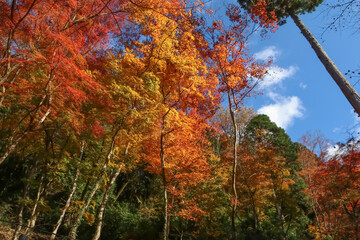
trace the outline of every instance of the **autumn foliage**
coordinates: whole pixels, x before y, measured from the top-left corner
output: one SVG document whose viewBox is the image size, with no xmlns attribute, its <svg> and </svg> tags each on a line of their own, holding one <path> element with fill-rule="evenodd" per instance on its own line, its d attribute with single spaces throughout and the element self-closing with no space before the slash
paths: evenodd
<svg viewBox="0 0 360 240">
<path fill-rule="evenodd" d="M 265 27 L 270 28 L 271 31 L 275 32 L 278 28 L 277 23 L 278 20 L 276 16 L 274 11 L 270 11 L 270 13 L 267 9 L 267 6 L 268 2 L 264 0 L 259 0 L 253 7 L 250 12 L 252 20 L 256 22 Z"/>
<path fill-rule="evenodd" d="M 314 150 L 299 147 L 289 139 L 284 130 L 278 127 L 267 117 L 245 107 L 245 99 L 258 94 L 257 85 L 264 77 L 271 62 L 258 61 L 250 54 L 249 39 L 259 31 L 276 31 L 276 16 L 265 14 L 266 1 L 259 1 L 250 14 L 233 5 L 227 6 L 221 19 L 202 1 L 160 0 L 105 1 L 65 0 L 38 0 L 10 1 L 0 0 L 0 189 L 0 221 L 6 221 L 11 239 L 19 239 L 21 234 L 36 237 L 79 239 L 251 239 L 254 235 L 259 239 L 321 239 L 326 236 L 342 239 L 358 235 L 358 215 L 359 211 L 358 178 L 359 152 L 353 150 L 326 161 L 314 154 Z"/>
</svg>

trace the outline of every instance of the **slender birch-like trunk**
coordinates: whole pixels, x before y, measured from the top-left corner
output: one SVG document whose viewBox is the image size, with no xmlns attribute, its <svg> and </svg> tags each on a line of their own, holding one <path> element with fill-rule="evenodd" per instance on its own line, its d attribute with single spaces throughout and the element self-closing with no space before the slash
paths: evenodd
<svg viewBox="0 0 360 240">
<path fill-rule="evenodd" d="M 26 203 L 22 202 L 19 207 L 19 210 L 17 218 L 18 222 L 12 237 L 12 240 L 16 240 L 19 238 L 23 223 L 23 214 L 25 206 L 25 204 Z M 30 188 L 30 181 L 29 181 L 25 184 L 24 188 L 23 195 L 22 199 L 24 200 L 28 197 Z M 37 166 L 37 161 L 35 161 L 34 165 L 30 170 L 30 171 L 28 175 L 28 179 L 31 179 L 35 173 Z"/>
<path fill-rule="evenodd" d="M 238 199 L 237 191 L 236 186 L 236 181 L 237 169 L 238 161 L 237 157 L 238 139 L 238 129 L 235 114 L 232 106 L 230 88 L 228 91 L 228 98 L 229 110 L 232 123 L 233 127 L 234 140 L 233 145 L 233 159 L 232 180 L 232 189 L 233 193 L 232 206 L 232 213 L 231 217 L 232 225 L 232 239 L 235 240 L 237 239 L 237 233 L 235 220 L 236 220 L 237 203 Z"/>
<path fill-rule="evenodd" d="M 275 189 L 273 189 L 273 194 L 275 202 L 275 206 L 279 221 L 280 221 L 281 225 L 281 227 L 284 239 L 286 240 L 288 239 L 287 236 L 287 232 L 285 230 L 284 226 L 285 222 L 284 215 L 282 213 L 282 207 L 279 205 Z"/>
<path fill-rule="evenodd" d="M 39 204 L 42 199 L 43 199 L 42 196 L 45 191 L 46 186 L 44 186 L 44 176 L 42 176 L 40 182 L 38 189 L 36 198 L 35 203 L 32 210 L 30 217 L 28 221 L 26 230 L 25 231 L 25 235 L 27 235 L 32 232 L 32 230 L 35 226 L 38 214 L 39 214 L 38 209 Z"/>
<path fill-rule="evenodd" d="M 13 234 L 12 239 L 13 240 L 17 240 L 19 238 L 21 230 L 22 230 L 23 220 L 23 214 L 25 206 L 24 202 L 23 201 L 20 205 L 18 214 L 17 218 L 18 220 L 17 225 Z M 28 196 L 30 185 L 31 184 L 27 183 L 24 188 L 23 199 L 26 199 Z"/>
<path fill-rule="evenodd" d="M 110 179 L 110 181 L 108 184 L 104 193 L 101 205 L 99 207 L 96 223 L 96 228 L 95 233 L 92 239 L 93 240 L 98 240 L 100 237 L 103 224 L 103 220 L 105 208 L 108 201 L 110 191 L 115 182 L 121 171 L 122 167 L 118 167 L 117 171 L 116 171 Z M 124 153 L 124 158 L 126 158 L 130 144 L 131 143 L 128 143 Z"/>
<path fill-rule="evenodd" d="M 51 235 L 50 240 L 54 240 L 56 237 L 57 232 L 62 223 L 66 213 L 71 203 L 77 187 L 77 182 L 80 175 L 80 171 L 78 167 L 76 170 L 76 172 L 75 177 L 74 177 L 72 189 L 69 195 L 65 205 L 57 222 L 55 226 Z M 82 161 L 84 155 L 85 141 L 82 142 L 80 157 L 80 161 Z"/>
<path fill-rule="evenodd" d="M 110 190 L 121 171 L 121 167 L 119 167 L 112 177 L 108 185 L 107 186 L 103 196 L 102 202 L 100 206 L 99 207 L 96 223 L 96 228 L 95 233 L 92 239 L 93 240 L 98 240 L 100 237 L 103 224 L 103 220 L 105 208 L 109 197 Z"/>
<path fill-rule="evenodd" d="M 83 215 L 88 208 L 94 196 L 100 185 L 102 178 L 102 177 L 106 170 L 109 162 L 113 154 L 115 142 L 119 129 L 117 129 L 112 138 L 111 145 L 102 168 L 99 173 L 94 186 L 91 191 L 89 196 L 87 199 L 86 203 L 81 208 L 77 215 L 71 228 L 68 235 L 68 240 L 75 240 L 77 235 L 77 230 L 80 225 Z"/>
<path fill-rule="evenodd" d="M 77 182 L 80 175 L 80 170 L 78 169 L 77 168 L 75 177 L 74 177 L 72 189 L 69 195 L 65 205 L 57 222 L 55 226 L 51 235 L 50 240 L 54 240 L 56 237 L 57 232 L 63 221 L 66 213 L 71 203 L 75 192 L 77 187 Z"/>
<path fill-rule="evenodd" d="M 131 181 L 127 181 L 121 188 L 118 192 L 113 202 L 112 201 L 112 205 L 115 204 L 115 203 L 121 194 L 129 183 Z"/>
<path fill-rule="evenodd" d="M 166 167 L 164 149 L 165 151 L 165 135 L 162 130 L 162 132 L 160 138 L 160 155 L 162 171 L 163 184 L 163 188 L 164 206 L 164 221 L 163 238 L 164 240 L 168 240 L 168 230 L 169 226 L 168 219 L 168 199 L 167 190 L 166 171 Z"/>
</svg>

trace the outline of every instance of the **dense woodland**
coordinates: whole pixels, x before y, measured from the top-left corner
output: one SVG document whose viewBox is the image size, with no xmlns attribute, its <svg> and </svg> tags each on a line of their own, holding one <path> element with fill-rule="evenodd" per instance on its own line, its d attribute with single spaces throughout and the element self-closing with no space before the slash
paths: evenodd
<svg viewBox="0 0 360 240">
<path fill-rule="evenodd" d="M 248 239 L 294 240 L 299 239 L 360 239 L 360 154 L 357 141 L 352 139 L 341 147 L 337 154 L 327 155 L 328 141 L 320 134 L 305 134 L 300 143 L 292 142 L 288 135 L 265 115 L 259 115 L 250 107 L 244 105 L 244 100 L 259 94 L 257 86 L 263 79 L 271 62 L 256 61 L 249 53 L 249 41 L 253 35 L 269 36 L 282 22 L 275 11 L 269 8 L 268 2 L 261 0 L 250 7 L 239 4 L 228 5 L 221 20 L 202 1 L 158 0 L 0 0 L 0 239 L 19 239 L 21 235 L 31 239 L 67 239 L 71 240 L 124 239 Z M 312 6 L 295 13 L 314 10 Z"/>
</svg>

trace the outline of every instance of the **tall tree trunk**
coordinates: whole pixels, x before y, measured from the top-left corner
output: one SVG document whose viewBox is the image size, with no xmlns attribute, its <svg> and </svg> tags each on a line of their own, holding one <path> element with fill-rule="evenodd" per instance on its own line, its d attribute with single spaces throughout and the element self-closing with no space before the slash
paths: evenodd
<svg viewBox="0 0 360 240">
<path fill-rule="evenodd" d="M 275 206 L 278 217 L 281 224 L 281 227 L 284 239 L 286 240 L 288 239 L 287 236 L 287 230 L 286 232 L 284 227 L 285 221 L 285 219 L 283 214 L 282 213 L 282 209 L 281 205 L 279 205 L 275 189 L 273 189 L 273 194 L 275 202 Z"/>
<path fill-rule="evenodd" d="M 17 240 L 19 238 L 21 230 L 22 230 L 23 218 L 23 211 L 25 206 L 26 205 L 22 203 L 20 207 L 19 212 L 17 218 L 18 218 L 18 222 L 12 237 L 12 240 Z"/>
<path fill-rule="evenodd" d="M 167 191 L 166 172 L 166 167 L 164 149 L 165 151 L 165 134 L 162 129 L 160 140 L 160 155 L 162 171 L 163 185 L 164 208 L 164 218 L 163 239 L 166 240 L 168 239 L 168 232 L 169 227 L 168 218 L 168 198 Z"/>
<path fill-rule="evenodd" d="M 38 207 L 41 200 L 43 199 L 42 196 L 45 191 L 44 180 L 44 176 L 42 176 L 40 182 L 38 189 L 36 198 L 35 203 L 32 210 L 30 217 L 28 221 L 26 230 L 25 231 L 25 235 L 30 234 L 31 234 L 32 230 L 34 227 L 36 223 L 37 217 L 39 213 L 38 211 Z"/>
<path fill-rule="evenodd" d="M 86 184 L 81 194 L 80 201 L 83 201 L 85 198 L 85 196 L 88 191 L 90 185 L 91 179 L 92 178 L 88 178 L 86 182 Z"/>
<path fill-rule="evenodd" d="M 80 225 L 82 218 L 85 212 L 88 208 L 93 198 L 99 187 L 102 177 L 103 173 L 100 173 L 98 177 L 92 190 L 85 203 L 81 208 L 77 215 L 71 228 L 69 232 L 68 239 L 71 240 L 75 240 L 77 235 L 77 230 Z M 107 165 L 108 164 L 104 164 L 102 169 L 106 169 Z"/>
<path fill-rule="evenodd" d="M 76 172 L 75 177 L 74 177 L 72 189 L 69 195 L 65 205 L 57 222 L 55 226 L 54 227 L 50 240 L 54 240 L 56 236 L 58 230 L 62 223 L 66 213 L 71 203 L 77 187 L 77 182 L 80 175 L 80 171 L 78 167 L 76 170 Z M 85 141 L 82 141 L 80 157 L 80 163 L 82 160 L 84 155 Z"/>
<path fill-rule="evenodd" d="M 315 219 L 318 227 L 319 229 L 319 234 L 321 240 L 322 238 L 322 229 L 321 224 L 319 220 L 318 213 L 315 206 L 314 207 L 314 203 L 312 208 L 315 215 Z"/>
<path fill-rule="evenodd" d="M 105 208 L 108 200 L 110 191 L 113 185 L 121 171 L 121 167 L 119 167 L 112 177 L 108 185 L 107 186 L 103 196 L 102 202 L 100 206 L 99 207 L 98 213 L 96 221 L 96 228 L 95 233 L 92 239 L 93 240 L 98 240 L 100 237 L 103 224 L 103 220 Z"/>
<path fill-rule="evenodd" d="M 113 202 L 112 201 L 112 205 L 115 204 L 115 203 L 121 194 L 129 183 L 130 181 L 129 179 L 121 188 L 118 192 Z"/>
<path fill-rule="evenodd" d="M 259 229 L 259 227 L 258 224 L 259 226 L 258 216 L 256 208 L 256 206 L 254 198 L 254 194 L 252 193 L 250 193 L 250 198 L 253 212 L 254 222 L 254 229 L 257 230 Z"/>
<path fill-rule="evenodd" d="M 109 182 L 104 193 L 101 205 L 99 207 L 96 223 L 96 228 L 95 233 L 92 239 L 93 240 L 98 240 L 100 237 L 103 224 L 103 220 L 105 208 L 108 200 L 110 191 L 116 180 L 121 171 L 122 167 L 118 167 L 117 171 L 114 173 Z M 128 143 L 124 153 L 124 158 L 126 158 L 130 144 L 131 143 Z"/>
<path fill-rule="evenodd" d="M 238 139 L 238 129 L 235 114 L 232 107 L 231 96 L 230 88 L 228 91 L 228 100 L 230 116 L 232 121 L 233 127 L 234 140 L 233 145 L 233 159 L 232 180 L 232 188 L 233 192 L 232 209 L 232 214 L 231 218 L 232 224 L 232 239 L 235 240 L 237 239 L 237 233 L 235 220 L 236 220 L 237 203 L 238 199 L 237 191 L 236 186 L 237 164 L 238 165 L 237 155 Z"/>
<path fill-rule="evenodd" d="M 102 177 L 106 170 L 109 162 L 113 154 L 115 142 L 118 133 L 120 129 L 117 129 L 114 134 L 111 141 L 111 145 L 102 168 L 99 173 L 94 186 L 85 204 L 81 208 L 77 215 L 71 228 L 68 235 L 68 240 L 76 240 L 77 230 L 80 225 L 82 218 L 83 215 L 89 206 L 92 200 L 100 185 L 102 178 Z"/>
<path fill-rule="evenodd" d="M 77 187 L 77 182 L 80 175 L 80 170 L 78 169 L 77 168 L 75 177 L 74 177 L 72 189 L 69 195 L 65 205 L 57 222 L 55 226 L 54 227 L 50 240 L 54 240 L 56 237 L 57 232 L 62 223 L 66 213 L 71 203 L 75 192 Z"/>
<path fill-rule="evenodd" d="M 86 182 L 86 184 L 81 194 L 80 201 L 84 201 L 85 196 L 88 191 L 91 181 L 91 180 L 89 177 Z M 96 162 L 99 162 L 101 158 L 103 149 L 105 143 L 106 142 L 102 141 L 100 152 L 97 158 Z"/>
<path fill-rule="evenodd" d="M 12 240 L 17 240 L 19 237 L 22 229 L 23 223 L 23 214 L 25 206 L 24 200 L 28 198 L 30 187 L 30 180 L 34 175 L 37 169 L 37 165 L 38 161 L 35 161 L 34 166 L 31 168 L 27 178 L 28 180 L 25 185 L 24 188 L 22 200 L 23 199 L 19 207 L 19 210 L 17 218 L 18 222 L 12 237 Z"/>
<path fill-rule="evenodd" d="M 335 64 L 330 58 L 320 44 L 296 14 L 291 14 L 291 17 L 303 35 L 307 40 L 326 69 L 336 83 L 339 87 L 347 99 L 354 109 L 356 113 L 360 116 L 360 96 L 340 71 Z"/>
<path fill-rule="evenodd" d="M 25 204 L 23 201 L 20 205 L 18 214 L 17 219 L 18 220 L 17 225 L 13 234 L 12 239 L 12 240 L 16 240 L 19 238 L 23 223 L 23 214 L 25 206 Z M 29 191 L 30 187 L 30 183 L 29 182 L 25 184 L 23 195 L 23 200 L 25 200 L 28 196 Z M 34 171 L 33 170 L 30 174 L 30 179 L 34 173 Z"/>
</svg>

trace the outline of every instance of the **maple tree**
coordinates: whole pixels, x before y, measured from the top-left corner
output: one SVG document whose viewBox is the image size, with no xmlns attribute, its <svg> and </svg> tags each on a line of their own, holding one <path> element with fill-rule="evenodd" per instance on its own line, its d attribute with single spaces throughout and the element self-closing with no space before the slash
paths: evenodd
<svg viewBox="0 0 360 240">
<path fill-rule="evenodd" d="M 210 41 L 210 51 L 209 49 L 211 71 L 220 80 L 218 92 L 224 93 L 227 100 L 228 108 L 232 123 L 233 148 L 232 149 L 233 158 L 232 175 L 232 191 L 233 195 L 232 204 L 232 217 L 233 239 L 237 238 L 236 224 L 235 222 L 238 202 L 237 189 L 236 184 L 237 168 L 240 166 L 238 162 L 238 150 L 239 138 L 237 121 L 235 115 L 239 109 L 244 98 L 250 96 L 251 92 L 265 73 L 264 64 L 258 63 L 246 55 L 245 45 L 248 37 L 252 34 L 254 30 L 250 28 L 249 23 L 250 19 L 249 15 L 242 13 L 239 8 L 233 5 L 229 5 L 226 14 L 231 22 L 229 27 L 223 25 L 221 21 L 214 21 L 208 29 Z"/>
<path fill-rule="evenodd" d="M 317 184 L 316 191 L 312 191 L 316 201 L 319 221 L 320 223 L 318 229 L 314 229 L 317 239 L 324 237 L 331 237 L 337 239 L 345 238 L 350 239 L 356 239 L 360 238 L 358 228 L 359 224 L 358 215 L 358 187 L 357 185 L 359 174 L 358 175 L 359 155 L 357 148 L 356 150 L 357 142 L 350 142 L 342 146 L 341 150 L 337 154 L 330 156 L 324 154 L 324 158 L 319 161 L 315 170 L 311 176 L 315 186 L 310 186 L 313 190 Z"/>
<path fill-rule="evenodd" d="M 57 118 L 61 117 L 70 118 L 75 128 L 79 126 L 84 116 L 79 113 L 82 102 L 92 98 L 91 93 L 96 91 L 101 86 L 88 75 L 88 61 L 94 59 L 105 48 L 109 41 L 110 34 L 118 30 L 115 23 L 125 18 L 122 9 L 123 1 L 39 1 L 35 0 L 19 1 L 1 1 L 1 38 L 3 42 L 0 52 L 1 100 L 1 106 L 5 114 L 1 122 L 2 129 L 7 129 L 7 133 L 10 137 L 1 150 L 0 164 L 4 161 L 7 157 L 27 135 L 33 133 L 50 116 Z"/>
<path fill-rule="evenodd" d="M 42 230 L 50 240 L 67 235 L 69 239 L 213 239 L 320 239 L 326 237 L 349 238 L 358 236 L 358 153 L 355 148 L 345 154 L 327 159 L 325 154 L 318 155 L 316 144 L 323 146 L 320 152 L 327 148 L 319 139 L 312 141 L 310 136 L 304 137 L 303 145 L 293 143 L 287 135 L 264 115 L 255 116 L 255 111 L 244 106 L 244 99 L 256 94 L 255 88 L 265 74 L 270 62 L 258 62 L 249 54 L 248 41 L 254 32 L 276 31 L 277 11 L 268 13 L 266 2 L 260 2 L 248 13 L 233 5 L 227 6 L 226 15 L 219 18 L 201 1 L 166 0 L 96 1 L 14 0 L 0 2 L 0 116 L 0 202 L 0 220 L 4 218 L 13 224 L 10 238 L 18 240 L 21 234 L 35 238 Z"/>
<path fill-rule="evenodd" d="M 320 205 L 318 199 L 318 194 L 325 190 L 323 188 L 324 185 L 319 183 L 317 175 L 321 167 L 323 161 L 325 161 L 326 151 L 329 145 L 329 141 L 319 132 L 311 133 L 309 132 L 302 136 L 301 141 L 300 151 L 298 153 L 298 160 L 303 168 L 299 173 L 304 179 L 306 183 L 307 187 L 306 191 L 311 198 L 312 206 L 312 211 L 315 216 L 315 222 L 314 226 L 311 226 L 313 232 L 316 237 L 322 239 L 323 237 L 328 235 L 326 227 L 325 216 L 323 206 Z"/>
<path fill-rule="evenodd" d="M 158 153 L 156 157 L 160 162 L 156 161 L 157 168 L 161 167 L 161 174 L 163 179 L 164 199 L 164 239 L 166 239 L 169 232 L 169 222 L 168 193 L 173 186 L 172 180 L 167 177 L 178 171 L 175 166 L 179 163 L 178 167 L 193 171 L 195 171 L 187 168 L 187 164 L 194 164 L 195 170 L 201 163 L 206 164 L 203 157 L 197 156 L 195 149 L 199 149 L 202 146 L 197 142 L 196 138 L 200 139 L 204 132 L 204 128 L 200 125 L 191 123 L 211 113 L 211 102 L 207 103 L 215 98 L 211 95 L 212 89 L 217 85 L 206 79 L 203 72 L 206 71 L 206 67 L 196 55 L 199 53 L 185 45 L 194 44 L 191 32 L 180 32 L 181 36 L 179 39 L 175 38 L 176 30 L 170 28 L 172 32 L 165 31 L 164 35 L 156 36 L 163 44 L 159 50 L 155 47 L 152 52 L 157 54 L 150 57 L 149 65 L 153 68 L 154 75 L 159 79 L 159 88 L 161 103 L 158 113 L 160 117 L 159 134 L 153 137 L 160 140 L 151 152 Z M 186 140 L 186 136 L 181 136 L 180 133 L 189 134 L 195 138 L 190 138 L 182 145 L 178 145 L 182 140 Z M 163 25 L 168 28 L 169 22 L 166 20 Z M 174 143 L 182 149 L 172 148 Z M 187 158 L 187 161 L 180 161 L 176 159 Z M 196 112 L 204 111 L 206 114 L 201 115 Z M 169 153 L 177 154 L 180 150 L 182 153 L 177 156 Z M 157 65 L 151 66 L 155 60 Z M 177 174 L 185 176 L 181 171 Z M 194 183 L 199 180 L 193 179 Z M 192 154 L 194 159 L 190 158 Z M 150 162 L 154 161 L 149 159 Z"/>
<path fill-rule="evenodd" d="M 144 69 L 146 65 L 133 53 L 129 49 L 125 49 L 123 53 L 118 56 L 113 55 L 109 55 L 109 62 L 106 62 L 106 71 L 101 74 L 97 74 L 104 82 L 108 82 L 107 89 L 111 103 L 109 106 L 111 114 L 106 115 L 102 120 L 107 123 L 114 129 L 118 128 L 120 138 L 115 143 L 112 164 L 113 166 L 110 174 L 109 181 L 106 185 L 102 201 L 99 207 L 98 214 L 96 220 L 96 231 L 92 239 L 99 239 L 101 233 L 103 218 L 105 207 L 109 198 L 110 191 L 121 171 L 130 171 L 137 164 L 142 147 L 142 142 L 151 136 L 152 128 L 156 119 L 153 112 L 156 105 L 157 93 L 156 95 L 157 86 L 153 85 L 152 79 L 150 74 L 133 74 L 138 71 Z"/>
<path fill-rule="evenodd" d="M 191 146 L 187 153 L 196 152 L 191 148 L 200 149 L 202 145 L 195 140 L 204 134 L 204 122 L 199 121 L 197 125 L 191 122 L 211 115 L 213 111 L 212 102 L 217 100 L 212 94 L 216 86 L 216 80 L 206 79 L 206 66 L 201 58 L 197 49 L 194 35 L 195 30 L 190 11 L 185 8 L 185 3 L 181 1 L 168 1 L 160 6 L 158 1 L 143 2 L 139 3 L 134 1 L 129 9 L 129 20 L 139 27 L 142 38 L 133 42 L 132 49 L 125 49 L 125 58 L 127 58 L 127 64 L 132 64 L 135 68 L 119 69 L 125 76 L 124 83 L 135 80 L 134 86 L 123 88 L 123 85 L 113 90 L 123 92 L 124 104 L 131 103 L 127 97 L 145 85 L 150 90 L 146 94 L 149 102 L 141 102 L 149 110 L 145 118 L 158 119 L 158 124 L 154 129 L 147 147 L 149 154 L 144 156 L 152 167 L 152 171 L 161 175 L 163 179 L 164 217 L 164 236 L 166 240 L 169 230 L 169 212 L 168 193 L 171 180 L 167 179 L 168 171 L 176 172 L 181 170 L 172 170 L 177 160 L 168 155 L 171 140 L 182 131 L 189 133 L 193 132 L 194 138 L 183 144 Z M 203 159 L 199 161 L 189 159 L 189 163 L 206 164 L 204 158 L 193 154 L 196 160 Z M 186 169 L 186 162 L 179 162 L 179 167 Z M 142 101 L 136 98 L 135 104 Z M 152 140 L 159 139 L 158 143 Z M 180 150 L 171 150 L 176 153 Z M 154 20 L 149 22 L 149 18 Z M 149 107 L 152 104 L 154 108 Z"/>
</svg>

